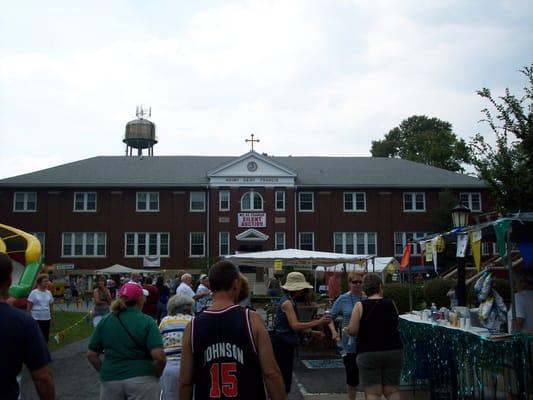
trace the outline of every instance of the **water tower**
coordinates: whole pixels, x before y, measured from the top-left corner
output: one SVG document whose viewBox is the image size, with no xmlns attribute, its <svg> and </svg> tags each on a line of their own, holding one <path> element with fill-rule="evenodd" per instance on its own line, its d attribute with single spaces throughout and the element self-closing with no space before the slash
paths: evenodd
<svg viewBox="0 0 533 400">
<path fill-rule="evenodd" d="M 147 117 L 151 117 L 151 107 L 147 110 L 143 109 L 142 105 L 137 107 L 136 113 L 137 119 L 131 121 L 126 124 L 125 135 L 123 141 L 126 145 L 126 156 L 132 156 L 133 148 L 136 148 L 138 152 L 138 156 L 142 156 L 143 149 L 148 149 L 148 156 L 153 156 L 153 147 L 157 142 L 157 138 L 155 134 L 155 124 L 144 118 Z"/>
</svg>

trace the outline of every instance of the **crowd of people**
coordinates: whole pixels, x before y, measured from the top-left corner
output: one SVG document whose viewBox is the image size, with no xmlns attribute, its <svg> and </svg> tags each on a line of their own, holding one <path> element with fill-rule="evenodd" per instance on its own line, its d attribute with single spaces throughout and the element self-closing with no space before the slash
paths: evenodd
<svg viewBox="0 0 533 400">
<path fill-rule="evenodd" d="M 174 282 L 165 282 L 162 276 L 154 280 L 135 273 L 127 280 L 115 281 L 100 276 L 93 292 L 94 305 L 93 314 L 95 329 L 88 344 L 87 359 L 100 376 L 100 400 L 127 399 L 198 399 L 222 398 L 251 399 L 286 399 L 291 390 L 295 349 L 300 342 L 301 333 L 315 329 L 329 331 L 338 342 L 346 373 L 347 399 L 354 400 L 358 389 L 364 390 L 367 399 L 381 399 L 398 400 L 403 351 L 398 329 L 398 311 L 394 302 L 383 297 L 383 283 L 379 275 L 354 271 L 348 274 L 348 292 L 337 292 L 330 311 L 310 320 L 300 320 L 298 303 L 313 288 L 301 272 L 290 272 L 283 282 L 277 277 L 270 282 L 270 290 L 282 293 L 276 310 L 272 329 L 268 331 L 264 320 L 251 306 L 249 285 L 245 276 L 230 262 L 218 262 L 199 278 L 195 287 L 191 274 L 184 273 Z M 27 365 L 41 399 L 54 399 L 54 381 L 48 366 L 51 360 L 47 345 L 53 313 L 53 299 L 46 274 L 38 276 L 35 288 L 27 298 L 27 313 L 20 312 L 7 301 L 13 267 L 9 257 L 0 253 L 0 319 L 13 329 L 0 329 L 0 384 L 6 399 L 17 399 L 19 392 L 17 378 L 23 364 Z M 522 306 L 532 291 L 529 282 L 517 295 L 517 320 L 522 328 L 528 329 L 530 321 Z"/>
</svg>

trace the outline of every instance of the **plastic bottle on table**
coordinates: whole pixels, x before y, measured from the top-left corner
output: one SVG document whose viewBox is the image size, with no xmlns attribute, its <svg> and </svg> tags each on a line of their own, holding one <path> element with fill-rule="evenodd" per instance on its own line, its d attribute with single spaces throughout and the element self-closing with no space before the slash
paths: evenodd
<svg viewBox="0 0 533 400">
<path fill-rule="evenodd" d="M 434 322 L 437 318 L 437 308 L 435 303 L 432 303 L 430 310 L 431 310 L 431 318 Z"/>
</svg>

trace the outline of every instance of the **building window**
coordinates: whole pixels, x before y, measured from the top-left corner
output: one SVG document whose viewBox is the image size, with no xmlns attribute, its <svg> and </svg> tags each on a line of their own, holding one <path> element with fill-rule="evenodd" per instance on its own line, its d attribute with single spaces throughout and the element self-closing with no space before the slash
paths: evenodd
<svg viewBox="0 0 533 400">
<path fill-rule="evenodd" d="M 66 232 L 62 234 L 62 257 L 106 257 L 106 233 L 96 232 L 91 232 L 87 233 L 83 232 Z"/>
<path fill-rule="evenodd" d="M 230 192 L 228 191 L 220 191 L 219 194 L 219 211 L 229 211 L 230 209 Z"/>
<path fill-rule="evenodd" d="M 376 255 L 377 253 L 376 232 L 338 232 L 334 234 L 334 250 L 336 253 L 359 254 Z"/>
<path fill-rule="evenodd" d="M 220 232 L 219 235 L 219 255 L 229 255 L 230 253 L 230 246 L 229 244 L 230 236 L 229 232 Z"/>
<path fill-rule="evenodd" d="M 125 234 L 125 256 L 130 257 L 159 256 L 169 256 L 169 233 L 147 233 L 143 232 L 139 233 L 130 232 Z"/>
<path fill-rule="evenodd" d="M 206 201 L 205 192 L 191 192 L 190 195 L 190 211 L 193 212 L 202 212 L 206 210 Z"/>
<path fill-rule="evenodd" d="M 37 196 L 36 192 L 14 192 L 14 203 L 13 210 L 16 212 L 35 212 L 37 209 Z"/>
<path fill-rule="evenodd" d="M 276 191 L 275 194 L 275 211 L 285 211 L 285 192 L 283 191 Z"/>
<path fill-rule="evenodd" d="M 283 250 L 286 248 L 285 237 L 285 232 L 276 232 L 275 235 L 275 250 Z"/>
<path fill-rule="evenodd" d="M 314 210 L 314 196 L 313 192 L 300 192 L 299 195 L 299 211 L 308 212 L 313 212 Z"/>
<path fill-rule="evenodd" d="M 314 233 L 312 232 L 302 232 L 300 233 L 299 234 L 299 248 L 302 250 L 309 250 L 313 251 L 314 249 Z"/>
<path fill-rule="evenodd" d="M 344 192 L 344 211 L 347 212 L 362 211 L 366 211 L 366 192 Z"/>
<path fill-rule="evenodd" d="M 159 192 L 137 192 L 137 204 L 136 211 L 141 212 L 155 212 L 159 211 Z"/>
<path fill-rule="evenodd" d="M 425 193 L 421 192 L 408 192 L 403 194 L 404 206 L 404 211 L 409 212 L 418 212 L 425 211 L 426 207 L 425 206 Z"/>
<path fill-rule="evenodd" d="M 421 255 L 421 249 L 419 244 L 413 241 L 426 237 L 431 233 L 423 232 L 395 232 L 395 256 L 402 256 L 405 247 L 408 241 L 412 241 L 411 255 Z"/>
<path fill-rule="evenodd" d="M 460 200 L 461 204 L 462 204 L 470 209 L 470 211 L 476 212 L 480 212 L 482 211 L 481 202 L 481 197 L 480 193 L 460 193 Z"/>
<path fill-rule="evenodd" d="M 261 195 L 256 192 L 252 191 L 244 194 L 241 199 L 241 211 L 263 211 L 263 199 Z"/>
<path fill-rule="evenodd" d="M 75 192 L 74 195 L 74 208 L 73 208 L 75 212 L 96 212 L 96 205 L 97 197 L 96 192 Z"/>
<path fill-rule="evenodd" d="M 34 233 L 30 233 L 38 239 L 41 245 L 41 256 L 44 256 L 45 254 L 45 240 L 46 236 L 45 232 L 32 232 Z"/>
<path fill-rule="evenodd" d="M 191 257 L 203 257 L 205 254 L 205 234 L 202 232 L 191 232 L 190 235 L 190 251 L 189 253 Z"/>
<path fill-rule="evenodd" d="M 481 253 L 484 256 L 489 256 L 490 254 L 490 247 L 491 247 L 489 242 L 482 242 Z"/>
</svg>

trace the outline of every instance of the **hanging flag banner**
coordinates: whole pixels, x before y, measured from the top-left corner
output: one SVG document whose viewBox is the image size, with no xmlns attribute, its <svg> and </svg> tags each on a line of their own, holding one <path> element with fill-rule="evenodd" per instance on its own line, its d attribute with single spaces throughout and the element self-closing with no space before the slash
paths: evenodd
<svg viewBox="0 0 533 400">
<path fill-rule="evenodd" d="M 283 263 L 281 259 L 278 259 L 274 260 L 274 270 L 277 271 L 282 271 L 283 269 Z"/>
<path fill-rule="evenodd" d="M 445 242 L 443 237 L 442 236 L 438 236 L 436 239 L 436 247 L 435 245 L 436 250 L 438 253 L 442 253 L 444 251 L 445 247 Z"/>
<path fill-rule="evenodd" d="M 412 245 L 411 243 L 407 243 L 404 249 L 402 258 L 400 264 L 400 270 L 402 270 L 402 271 L 409 265 L 410 261 L 411 249 Z"/>
<path fill-rule="evenodd" d="M 432 245 L 432 241 L 426 241 L 425 244 L 425 254 L 426 254 L 425 258 L 426 262 L 430 262 L 433 261 L 433 254 Z"/>
<path fill-rule="evenodd" d="M 421 265 L 424 265 L 425 263 L 425 242 L 421 241 L 420 243 L 419 241 L 420 251 L 421 261 Z"/>
<path fill-rule="evenodd" d="M 435 272 L 437 273 L 437 249 L 439 241 L 440 236 L 437 236 L 431 240 L 432 246 L 432 256 L 434 267 Z"/>
<path fill-rule="evenodd" d="M 525 269 L 533 269 L 533 242 L 528 241 L 524 240 L 522 240 L 518 242 L 518 247 L 520 251 L 523 261 Z"/>
<path fill-rule="evenodd" d="M 482 236 L 481 234 L 481 230 L 478 230 L 470 232 L 469 236 L 471 249 L 474 262 L 477 272 L 479 272 L 481 263 L 481 240 Z"/>
<path fill-rule="evenodd" d="M 511 224 L 511 220 L 498 220 L 493 226 L 496 234 L 498 251 L 499 255 L 503 258 L 507 256 L 506 236 Z"/>
<path fill-rule="evenodd" d="M 468 236 L 465 234 L 461 234 L 457 235 L 457 242 L 456 257 L 464 258 L 466 253 L 466 250 L 468 242 Z"/>
</svg>

